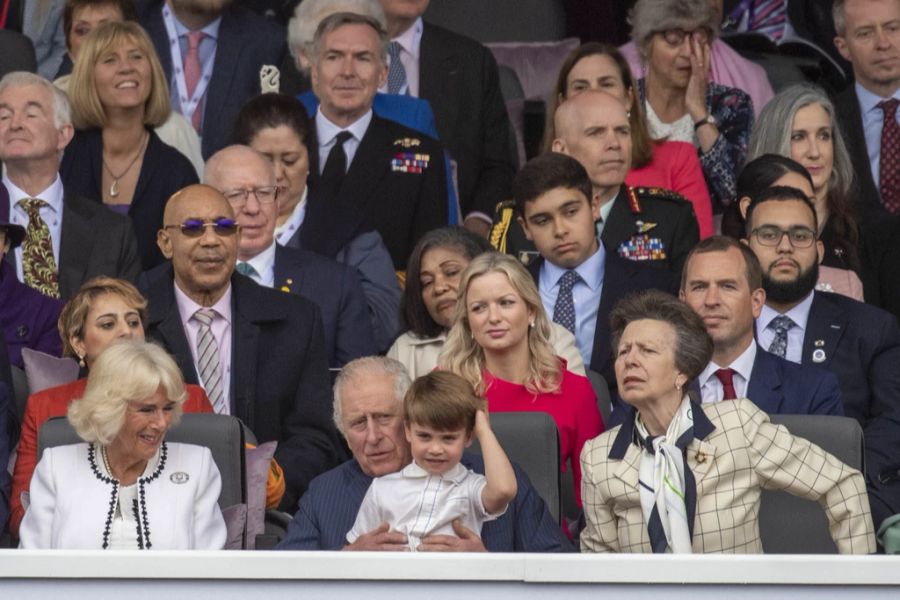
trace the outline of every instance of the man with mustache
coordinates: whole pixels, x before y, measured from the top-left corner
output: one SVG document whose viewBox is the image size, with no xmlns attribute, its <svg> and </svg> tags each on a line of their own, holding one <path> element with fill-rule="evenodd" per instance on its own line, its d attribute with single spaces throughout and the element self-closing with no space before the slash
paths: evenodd
<svg viewBox="0 0 900 600">
<path fill-rule="evenodd" d="M 337 464 L 336 435 L 330 420 L 331 398 L 322 323 L 317 307 L 306 299 L 260 286 L 249 278 L 234 274 L 241 231 L 229 202 L 217 189 L 204 185 L 192 185 L 172 195 L 166 206 L 163 226 L 158 233 L 158 246 L 169 261 L 145 275 L 142 287 L 150 306 L 145 335 L 157 341 L 174 356 L 187 382 L 203 385 L 216 413 L 237 415 L 261 443 L 275 439 L 279 445 L 274 456 L 285 472 L 286 486 L 282 507 L 292 507 L 312 478 Z"/>
<path fill-rule="evenodd" d="M 752 198 L 746 214 L 746 242 L 761 263 L 766 301 L 756 322 L 756 337 L 761 347 L 790 361 L 827 369 L 836 375 L 843 395 L 845 414 L 858 420 L 865 432 L 867 486 L 876 530 L 883 519 L 900 512 L 900 359 L 900 329 L 894 316 L 882 310 L 841 295 L 815 291 L 823 245 L 816 239 L 817 219 L 814 207 L 802 192 L 794 188 L 776 186 L 765 190 Z"/>
<path fill-rule="evenodd" d="M 765 303 L 766 294 L 762 286 L 762 272 L 756 256 L 747 246 L 725 236 L 713 236 L 700 242 L 689 254 L 682 277 L 680 296 L 702 319 L 714 345 L 713 359 L 698 378 L 699 389 L 703 403 L 747 397 L 769 414 L 845 414 L 837 380 L 833 374 L 821 369 L 793 363 L 762 350 L 754 340 L 754 324 Z"/>
</svg>

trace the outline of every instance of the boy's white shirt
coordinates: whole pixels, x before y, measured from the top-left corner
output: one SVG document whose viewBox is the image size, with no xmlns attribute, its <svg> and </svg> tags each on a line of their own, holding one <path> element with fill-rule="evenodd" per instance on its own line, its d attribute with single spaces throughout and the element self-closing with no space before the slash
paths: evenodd
<svg viewBox="0 0 900 600">
<path fill-rule="evenodd" d="M 442 475 L 432 475 L 413 462 L 400 471 L 380 477 L 374 478 L 360 507 L 355 523 L 347 535 L 347 543 L 354 543 L 358 537 L 375 529 L 386 521 L 392 530 L 404 533 L 407 537 L 410 550 L 414 552 L 425 536 L 436 534 L 456 535 L 452 527 L 452 521 L 458 518 L 465 527 L 480 535 L 483 523 L 497 518 L 506 512 L 506 506 L 499 513 L 487 514 L 482 501 L 482 492 L 487 482 L 485 477 L 458 463 Z"/>
</svg>

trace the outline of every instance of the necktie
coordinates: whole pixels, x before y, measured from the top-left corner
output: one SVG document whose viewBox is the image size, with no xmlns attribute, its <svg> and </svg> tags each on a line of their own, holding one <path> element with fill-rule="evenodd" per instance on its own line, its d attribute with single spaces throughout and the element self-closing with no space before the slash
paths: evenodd
<svg viewBox="0 0 900 600">
<path fill-rule="evenodd" d="M 40 215 L 40 209 L 48 204 L 44 200 L 32 198 L 27 198 L 19 201 L 19 205 L 25 210 L 29 220 L 26 229 L 26 235 L 22 245 L 22 254 L 23 272 L 25 283 L 34 289 L 50 297 L 59 298 L 58 276 L 57 267 L 53 253 L 52 239 L 47 225 Z"/>
<path fill-rule="evenodd" d="M 236 269 L 239 273 L 248 277 L 252 277 L 257 274 L 257 270 L 253 266 L 247 262 L 237 262 Z"/>
<path fill-rule="evenodd" d="M 736 392 L 734 387 L 733 378 L 735 371 L 729 368 L 724 368 L 716 371 L 714 375 L 718 378 L 722 385 L 724 390 L 723 400 L 731 400 L 736 399 Z"/>
<path fill-rule="evenodd" d="M 388 75 L 388 94 L 400 94 L 407 83 L 405 67 L 400 59 L 402 47 L 398 42 L 392 41 L 389 46 L 389 51 L 390 61 Z"/>
<path fill-rule="evenodd" d="M 347 157 L 343 146 L 346 141 L 352 137 L 351 133 L 347 131 L 342 131 L 337 134 L 335 143 L 328 155 L 325 166 L 322 172 L 320 183 L 320 194 L 324 200 L 329 201 L 333 200 L 339 191 L 342 181 L 347 169 Z"/>
<path fill-rule="evenodd" d="M 202 67 L 199 55 L 199 45 L 206 35 L 203 31 L 191 31 L 186 34 L 188 44 L 188 48 L 184 60 L 184 73 L 185 81 L 188 97 L 192 97 L 201 76 L 202 71 Z M 199 134 L 201 131 L 202 102 L 196 106 L 191 119 L 194 128 Z"/>
<path fill-rule="evenodd" d="M 749 30 L 755 32 L 762 33 L 770 37 L 773 41 L 778 41 L 783 37 L 786 19 L 787 0 L 758 0 L 751 13 L 751 20 L 749 26 Z"/>
<path fill-rule="evenodd" d="M 203 308 L 196 311 L 192 317 L 199 325 L 197 340 L 197 359 L 198 369 L 202 382 L 216 414 L 227 414 L 223 393 L 218 344 L 211 330 L 211 326 L 216 314 L 212 309 Z"/>
<path fill-rule="evenodd" d="M 576 324 L 574 303 L 572 291 L 575 284 L 584 280 L 573 270 L 568 270 L 560 277 L 559 284 L 559 291 L 555 305 L 552 320 L 567 329 L 574 334 Z"/>
<path fill-rule="evenodd" d="M 900 101 L 892 98 L 881 102 L 877 105 L 884 111 L 884 121 L 881 138 L 880 153 L 880 190 L 884 207 L 892 214 L 900 214 L 900 125 L 897 121 L 896 114 Z"/>
<path fill-rule="evenodd" d="M 774 330 L 775 336 L 768 349 L 769 352 L 781 358 L 785 358 L 787 346 L 787 334 L 790 329 L 794 327 L 795 324 L 788 316 L 780 315 L 771 321 L 768 327 Z"/>
</svg>

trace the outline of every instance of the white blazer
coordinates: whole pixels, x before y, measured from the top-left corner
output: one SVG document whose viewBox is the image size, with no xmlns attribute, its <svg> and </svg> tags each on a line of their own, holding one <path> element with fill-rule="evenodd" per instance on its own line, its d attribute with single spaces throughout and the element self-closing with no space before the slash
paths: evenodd
<svg viewBox="0 0 900 600">
<path fill-rule="evenodd" d="M 20 527 L 20 547 L 27 549 L 106 549 L 115 507 L 116 483 L 104 475 L 98 464 L 100 458 L 89 443 L 47 448 L 37 466 L 30 485 L 30 503 Z M 226 540 L 226 526 L 217 502 L 221 488 L 221 477 L 208 448 L 181 443 L 164 443 L 160 450 L 160 459 L 156 469 L 138 480 L 139 518 L 138 543 L 145 549 L 222 549 Z"/>
</svg>

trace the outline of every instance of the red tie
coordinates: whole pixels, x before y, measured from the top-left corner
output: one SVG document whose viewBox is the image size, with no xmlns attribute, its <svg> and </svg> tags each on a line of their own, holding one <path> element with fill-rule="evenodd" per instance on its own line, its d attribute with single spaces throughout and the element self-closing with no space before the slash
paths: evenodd
<svg viewBox="0 0 900 600">
<path fill-rule="evenodd" d="M 877 105 L 884 111 L 884 123 L 881 136 L 880 159 L 880 190 L 883 203 L 887 211 L 893 214 L 900 214 L 900 125 L 897 121 L 896 114 L 899 102 L 897 99 L 892 98 L 881 102 Z"/>
<path fill-rule="evenodd" d="M 724 391 L 723 400 L 729 400 L 736 399 L 736 394 L 733 381 L 733 378 L 735 371 L 729 368 L 718 369 L 714 374 L 722 384 Z"/>
<path fill-rule="evenodd" d="M 202 68 L 198 51 L 200 43 L 207 35 L 202 31 L 191 31 L 187 33 L 188 47 L 184 62 L 184 75 L 188 98 L 192 97 L 201 76 Z M 201 130 L 202 101 L 195 108 L 192 118 L 192 125 L 199 134 Z"/>
</svg>

